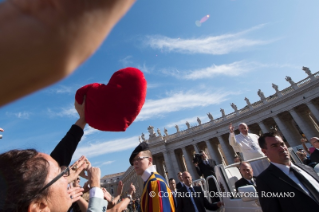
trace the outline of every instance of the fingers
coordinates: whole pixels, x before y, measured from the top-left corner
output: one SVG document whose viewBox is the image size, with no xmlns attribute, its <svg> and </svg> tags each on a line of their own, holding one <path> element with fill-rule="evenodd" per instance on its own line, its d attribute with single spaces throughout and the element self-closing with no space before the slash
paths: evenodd
<svg viewBox="0 0 319 212">
<path fill-rule="evenodd" d="M 1 127 L 0 130 L 1 132 L 5 132 L 4 131 Z"/>
<path fill-rule="evenodd" d="M 68 178 L 69 183 L 76 179 L 80 174 L 83 170 L 87 168 L 87 163 L 85 161 L 87 160 L 85 156 L 81 156 L 79 160 L 78 160 L 73 164 L 70 166 L 70 176 Z"/>
<path fill-rule="evenodd" d="M 74 202 L 75 202 L 80 199 L 84 189 L 79 187 L 72 187 L 74 188 L 70 188 L 68 191 L 68 193 L 73 203 Z"/>
<path fill-rule="evenodd" d="M 77 170 L 83 163 L 86 158 L 84 157 L 86 156 L 81 156 L 75 163 L 70 166 L 71 169 L 73 170 Z"/>
</svg>

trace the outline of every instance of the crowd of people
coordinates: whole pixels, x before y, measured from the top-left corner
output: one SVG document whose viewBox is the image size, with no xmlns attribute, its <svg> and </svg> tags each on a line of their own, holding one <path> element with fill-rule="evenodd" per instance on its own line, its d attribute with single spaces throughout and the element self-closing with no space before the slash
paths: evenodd
<svg viewBox="0 0 319 212">
<path fill-rule="evenodd" d="M 142 178 L 144 182 L 143 192 L 139 200 L 135 195 L 135 186 L 131 184 L 129 190 L 123 195 L 123 182 L 119 182 L 116 196 L 112 196 L 106 189 L 101 187 L 100 182 L 101 173 L 99 167 L 92 167 L 88 159 L 84 156 L 78 159 L 74 164 L 70 165 L 71 159 L 83 134 L 83 130 L 86 124 L 84 111 L 85 101 L 81 106 L 75 101 L 75 108 L 79 114 L 79 118 L 53 150 L 50 155 L 38 152 L 34 149 L 20 150 L 11 150 L 0 155 L 0 181 L 1 185 L 0 200 L 0 211 L 68 211 L 72 212 L 95 211 L 133 211 L 151 212 L 155 211 L 202 212 L 209 210 L 216 210 L 225 204 L 215 197 L 210 200 L 205 197 L 202 183 L 193 183 L 193 176 L 187 171 L 178 173 L 177 180 L 170 178 L 168 183 L 156 170 L 156 166 L 153 165 L 153 158 L 147 142 L 140 143 L 131 154 L 129 161 L 138 176 Z M 237 146 L 239 154 L 235 156 L 234 163 L 239 162 L 238 168 L 242 176 L 235 184 L 236 190 L 243 186 L 251 185 L 257 189 L 261 206 L 264 212 L 269 211 L 294 211 L 298 210 L 315 211 L 319 209 L 319 178 L 311 166 L 299 163 L 294 164 L 291 160 L 289 152 L 282 138 L 274 133 L 266 133 L 261 136 L 253 135 L 246 133 L 237 140 L 236 136 L 230 135 L 230 143 Z M 269 167 L 256 177 L 254 171 L 250 163 L 241 160 L 240 153 L 246 158 L 250 147 L 256 153 L 256 144 L 259 148 L 257 157 L 267 156 L 270 162 Z M 214 169 L 216 163 L 208 157 L 204 150 L 199 151 L 200 158 L 193 162 L 199 176 L 206 178 L 210 176 L 215 176 Z M 283 199 L 263 197 L 262 192 L 295 192 L 295 200 L 301 200 L 307 204 L 300 204 L 296 201 L 287 201 Z M 314 148 L 305 149 L 311 156 L 306 160 L 315 160 L 316 156 L 318 139 L 312 137 L 311 142 Z M 208 181 L 208 191 L 218 191 L 214 181 Z M 243 123 L 239 127 L 245 132 L 249 131 L 247 125 Z M 82 188 L 79 183 L 81 177 L 88 180 Z M 233 133 L 233 128 L 230 124 L 230 133 Z M 166 193 L 171 195 L 160 195 Z M 242 145 L 245 151 L 241 149 Z"/>
</svg>

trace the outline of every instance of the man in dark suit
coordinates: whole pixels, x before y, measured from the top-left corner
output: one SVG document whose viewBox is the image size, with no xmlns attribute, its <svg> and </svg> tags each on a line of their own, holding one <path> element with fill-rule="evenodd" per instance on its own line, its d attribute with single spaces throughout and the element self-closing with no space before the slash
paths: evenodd
<svg viewBox="0 0 319 212">
<path fill-rule="evenodd" d="M 251 165 L 249 163 L 245 162 L 241 162 L 239 165 L 239 170 L 243 177 L 235 183 L 236 190 L 238 193 L 238 188 L 243 186 L 250 185 L 254 185 L 252 186 L 256 187 L 256 179 L 253 175 L 253 171 Z"/>
<path fill-rule="evenodd" d="M 178 191 L 177 190 L 176 186 L 176 182 L 174 178 L 170 178 L 169 181 L 169 186 L 170 188 L 174 199 L 175 209 L 177 208 L 177 204 L 176 197 Z"/>
<path fill-rule="evenodd" d="M 176 212 L 206 212 L 205 208 L 209 210 L 216 210 L 224 204 L 221 202 L 210 203 L 204 195 L 204 194 L 200 186 L 192 186 L 192 179 L 191 175 L 187 172 L 183 172 L 183 181 L 185 185 L 185 186 L 178 190 L 177 199 L 177 207 L 178 205 Z"/>
<path fill-rule="evenodd" d="M 197 172 L 199 176 L 201 176 L 203 175 L 205 179 L 209 176 L 211 175 L 215 176 L 214 168 L 215 164 L 213 160 L 212 159 L 208 159 L 208 157 L 205 152 L 206 151 L 200 150 L 200 152 L 202 160 L 198 163 L 194 163 Z M 217 188 L 213 179 L 211 179 L 208 181 L 209 187 L 209 191 L 212 191 L 217 192 Z M 212 197 L 212 201 L 215 202 L 215 201 L 219 201 L 219 198 L 217 197 Z"/>
<path fill-rule="evenodd" d="M 264 153 L 269 159 L 271 163 L 267 169 L 258 176 L 256 182 L 259 199 L 263 212 L 272 212 L 281 211 L 285 212 L 298 211 L 316 212 L 319 211 L 319 178 L 312 168 L 303 164 L 294 164 L 291 162 L 289 152 L 281 137 L 273 133 L 266 133 L 259 138 L 259 145 Z"/>
<path fill-rule="evenodd" d="M 183 187 L 184 185 L 182 176 L 182 172 L 178 172 L 178 174 L 177 175 L 180 182 L 179 181 L 176 185 L 176 188 L 177 190 Z"/>
<path fill-rule="evenodd" d="M 319 163 L 319 138 L 315 137 L 314 137 L 310 139 L 310 142 L 315 149 L 311 154 L 310 157 L 311 162 L 314 162 Z"/>
</svg>

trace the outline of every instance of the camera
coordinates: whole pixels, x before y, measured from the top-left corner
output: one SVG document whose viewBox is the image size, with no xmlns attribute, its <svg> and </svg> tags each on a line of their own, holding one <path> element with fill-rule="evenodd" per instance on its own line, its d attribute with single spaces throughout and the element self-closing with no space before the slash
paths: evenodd
<svg viewBox="0 0 319 212">
<path fill-rule="evenodd" d="M 193 163 L 198 163 L 202 162 L 202 155 L 204 154 L 200 153 L 196 153 L 195 155 L 194 153 L 193 159 Z"/>
</svg>

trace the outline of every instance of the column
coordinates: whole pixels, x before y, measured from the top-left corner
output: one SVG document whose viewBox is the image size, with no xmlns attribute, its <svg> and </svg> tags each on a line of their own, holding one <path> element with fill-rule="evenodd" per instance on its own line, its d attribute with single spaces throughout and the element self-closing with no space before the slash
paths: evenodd
<svg viewBox="0 0 319 212">
<path fill-rule="evenodd" d="M 258 123 L 259 127 L 260 127 L 262 132 L 265 133 L 269 132 L 269 128 L 268 130 L 267 128 L 263 122 L 262 121 Z"/>
<path fill-rule="evenodd" d="M 185 147 L 182 147 L 182 151 L 186 162 L 187 170 L 191 175 L 193 179 L 196 179 L 197 174 L 194 173 L 192 165 L 193 166 L 194 166 L 190 157 L 189 156 Z"/>
<path fill-rule="evenodd" d="M 319 112 L 315 105 L 311 102 L 310 102 L 306 103 L 306 104 L 313 115 L 317 120 L 319 123 Z"/>
<path fill-rule="evenodd" d="M 173 171 L 171 175 L 170 173 L 170 178 L 174 178 L 175 179 L 177 175 L 178 170 L 179 172 L 179 167 L 177 162 L 174 150 L 170 150 L 169 152 L 168 150 L 168 156 L 169 154 L 170 161 L 172 165 L 173 170 L 171 171 Z"/>
<path fill-rule="evenodd" d="M 227 160 L 228 165 L 232 163 L 233 163 L 233 158 L 235 153 L 232 151 L 231 150 L 227 145 L 224 140 L 221 136 L 219 136 L 217 137 L 222 148 L 225 155 L 225 159 Z"/>
<path fill-rule="evenodd" d="M 291 133 L 290 133 L 285 125 L 277 115 L 273 116 L 273 117 L 281 132 L 286 139 L 290 146 L 295 146 L 299 144 L 295 144 L 294 140 L 296 140 L 292 137 Z"/>
<path fill-rule="evenodd" d="M 218 154 L 219 154 L 217 149 L 214 150 L 209 141 L 205 141 L 207 147 L 210 155 L 215 162 L 217 163 L 215 164 L 221 164 L 221 160 L 219 159 Z"/>
<path fill-rule="evenodd" d="M 168 155 L 167 151 L 164 150 L 163 155 L 164 155 L 164 159 L 166 166 L 169 178 L 174 177 L 174 175 L 175 175 L 173 170 L 174 170 L 172 167 L 171 161 L 169 156 Z"/>
<path fill-rule="evenodd" d="M 197 145 L 198 144 L 193 144 L 194 149 L 196 153 L 199 153 L 199 149 Z"/>
<path fill-rule="evenodd" d="M 306 125 L 294 109 L 293 109 L 289 110 L 289 111 L 295 121 L 303 132 L 309 141 L 312 136 L 312 134 L 308 127 L 306 127 Z"/>
</svg>

